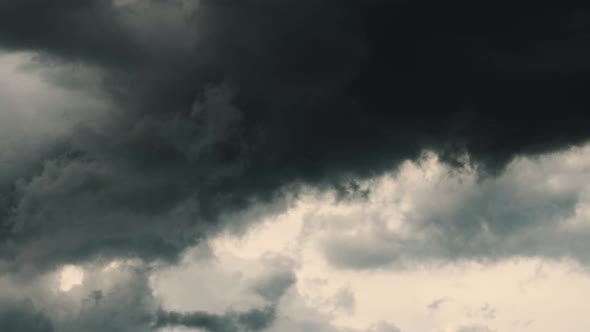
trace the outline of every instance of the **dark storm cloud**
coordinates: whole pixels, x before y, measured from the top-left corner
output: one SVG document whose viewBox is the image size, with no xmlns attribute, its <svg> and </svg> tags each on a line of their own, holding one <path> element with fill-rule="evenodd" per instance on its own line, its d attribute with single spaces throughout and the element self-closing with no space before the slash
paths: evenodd
<svg viewBox="0 0 590 332">
<path fill-rule="evenodd" d="M 2 198 L 2 266 L 50 266 L 66 261 L 79 261 L 98 254 L 174 259 L 181 250 L 217 227 L 220 215 L 275 199 L 283 186 L 299 182 L 337 186 L 355 177 L 377 174 L 428 148 L 440 152 L 449 162 L 465 151 L 490 170 L 499 170 L 512 156 L 556 149 L 587 140 L 584 111 L 589 107 L 583 82 L 590 69 L 585 59 L 590 55 L 588 13 L 583 10 L 514 4 L 505 0 L 480 7 L 466 1 L 330 2 L 271 2 L 195 1 L 25 1 L 4 1 L 0 6 L 0 45 L 6 49 L 39 52 L 41 65 L 67 68 L 77 63 L 99 69 L 109 100 L 116 104 L 111 117 L 104 122 L 80 126 L 55 156 L 37 164 L 27 176 L 3 180 Z M 62 74 L 53 84 L 69 84 Z"/>
</svg>

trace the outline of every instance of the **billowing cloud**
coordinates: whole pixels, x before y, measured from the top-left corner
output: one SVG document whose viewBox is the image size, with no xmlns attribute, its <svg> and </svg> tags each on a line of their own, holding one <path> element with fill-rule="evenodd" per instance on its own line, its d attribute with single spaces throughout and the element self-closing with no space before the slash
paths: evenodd
<svg viewBox="0 0 590 332">
<path fill-rule="evenodd" d="M 378 174 L 427 149 L 438 151 L 443 160 L 457 162 L 465 151 L 483 169 L 498 171 L 516 155 L 544 152 L 581 143 L 588 138 L 583 119 L 587 100 L 579 82 L 589 68 L 581 60 L 589 48 L 583 36 L 588 26 L 576 23 L 588 15 L 582 10 L 550 9 L 552 20 L 547 19 L 548 8 L 513 7 L 505 16 L 500 2 L 484 12 L 463 1 L 448 3 L 397 2 L 389 4 L 342 2 L 337 5 L 322 3 L 284 3 L 280 7 L 261 2 L 246 5 L 235 2 L 194 1 L 59 1 L 50 3 L 35 1 L 7 2 L 0 5 L 0 44 L 6 50 L 38 53 L 35 68 L 55 68 L 45 79 L 61 88 L 84 89 L 71 68 L 91 68 L 99 74 L 102 98 L 112 105 L 109 116 L 93 123 L 80 125 L 61 142 L 61 148 L 28 162 L 29 173 L 3 176 L 2 234 L 3 265 L 14 269 L 27 265 L 45 269 L 67 261 L 79 261 L 98 255 L 174 260 L 183 249 L 219 228 L 222 215 L 277 198 L 286 185 L 304 183 L 345 187 L 350 179 Z M 380 261 L 379 252 L 361 259 Z"/>
<path fill-rule="evenodd" d="M 569 258 L 583 266 L 588 263 L 589 210 L 587 124 L 588 97 L 584 83 L 590 71 L 589 10 L 535 4 L 531 6 L 501 1 L 481 7 L 468 1 L 339 1 L 284 1 L 279 5 L 265 1 L 117 0 L 8 0 L 0 5 L 0 328 L 39 331 L 141 331 L 176 327 L 224 330 L 399 332 L 393 322 L 344 326 L 336 316 L 356 314 L 360 294 L 344 283 L 311 306 L 298 272 L 313 249 L 332 267 L 344 271 L 397 270 L 467 261 L 494 262 L 519 257 L 555 260 Z M 240 286 L 220 300 L 217 290 L 199 289 L 200 303 L 210 302 L 215 308 L 178 308 L 179 304 L 163 303 L 151 283 L 160 272 L 182 263 L 188 248 L 204 246 L 221 233 L 246 234 L 255 222 L 271 218 L 287 219 L 297 215 L 303 227 L 292 235 L 289 250 L 265 258 L 263 265 L 276 266 L 249 279 L 220 269 L 213 274 L 200 267 L 201 281 Z M 70 296 L 63 300 L 50 292 L 58 282 L 50 278 L 66 264 L 75 264 L 85 271 L 67 286 Z M 492 305 L 479 308 L 478 315 L 491 322 L 497 313 Z M 136 262 L 123 268 L 99 269 L 104 262 Z M 212 267 L 213 254 L 205 251 L 202 265 Z M 489 331 L 484 327 L 466 325 L 460 331 Z M 432 301 L 433 317 L 447 308 Z M 186 284 L 170 287 L 186 294 Z M 97 276 L 107 274 L 110 281 L 100 281 Z M 429 294 L 430 301 L 446 294 Z M 258 244 L 278 243 L 277 238 Z"/>
</svg>

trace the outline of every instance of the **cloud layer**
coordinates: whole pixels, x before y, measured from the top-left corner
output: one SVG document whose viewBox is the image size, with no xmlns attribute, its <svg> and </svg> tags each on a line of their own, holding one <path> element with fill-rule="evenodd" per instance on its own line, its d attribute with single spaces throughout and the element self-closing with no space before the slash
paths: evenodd
<svg viewBox="0 0 590 332">
<path fill-rule="evenodd" d="M 435 149 L 444 160 L 458 162 L 466 151 L 481 169 L 499 171 L 513 156 L 548 151 L 583 142 L 587 137 L 583 119 L 586 107 L 585 89 L 578 83 L 588 70 L 580 55 L 587 51 L 585 11 L 511 5 L 509 12 L 501 2 L 483 11 L 463 1 L 441 4 L 436 2 L 358 3 L 345 1 L 337 5 L 322 2 L 274 5 L 262 2 L 245 5 L 235 2 L 193 1 L 84 1 L 75 2 L 9 1 L 0 5 L 0 44 L 4 49 L 35 52 L 37 68 L 55 68 L 45 78 L 61 88 L 80 89 L 72 70 L 74 66 L 96 70 L 104 100 L 112 105 L 109 115 L 100 121 L 82 121 L 49 156 L 29 161 L 26 174 L 9 174 L 4 177 L 2 230 L 11 240 L 3 240 L 4 266 L 51 266 L 59 262 L 80 260 L 97 255 L 174 259 L 184 248 L 218 227 L 220 215 L 274 199 L 285 185 L 300 183 L 342 186 L 353 178 L 377 174 L 421 153 L 425 149 Z"/>
<path fill-rule="evenodd" d="M 358 304 L 353 290 L 343 286 L 312 307 L 301 291 L 297 270 L 312 249 L 321 254 L 314 258 L 343 271 L 399 270 L 469 261 L 496 262 L 517 257 L 551 260 L 570 259 L 585 266 L 588 262 L 590 199 L 587 183 L 590 161 L 588 146 L 586 79 L 590 71 L 589 10 L 498 1 L 484 5 L 462 0 L 442 1 L 283 1 L 279 4 L 266 1 L 111 0 L 8 1 L 0 5 L 0 329 L 30 331 L 144 331 L 149 329 L 196 328 L 212 331 L 279 331 L 400 332 L 391 321 L 353 327 L 336 325 L 334 316 L 354 314 Z M 256 222 L 270 218 L 288 219 L 296 215 L 302 228 L 290 238 L 292 252 L 262 262 L 270 267 L 223 301 L 215 291 L 201 301 L 218 304 L 218 310 L 180 309 L 168 303 L 164 307 L 151 284 L 155 272 L 185 262 L 187 249 L 206 245 L 220 233 L 246 234 Z M 65 264 L 78 264 L 86 271 L 81 285 L 73 286 L 66 300 L 50 292 L 56 287 L 52 276 Z M 445 296 L 430 299 L 432 315 L 446 307 Z M 455 331 L 494 331 L 486 326 L 467 323 Z M 243 279 L 220 271 L 216 285 Z M 273 234 L 258 245 L 278 243 L 282 237 Z M 495 317 L 495 309 L 486 306 L 485 317 Z M 125 267 L 104 268 L 112 261 Z M 202 277 L 216 279 L 205 270 Z"/>
</svg>

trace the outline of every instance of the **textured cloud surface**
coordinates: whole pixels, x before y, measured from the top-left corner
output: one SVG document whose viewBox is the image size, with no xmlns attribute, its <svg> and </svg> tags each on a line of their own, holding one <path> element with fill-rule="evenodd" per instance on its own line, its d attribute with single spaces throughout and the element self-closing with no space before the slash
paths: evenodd
<svg viewBox="0 0 590 332">
<path fill-rule="evenodd" d="M 318 238 L 329 261 L 340 266 L 360 269 L 391 265 L 395 266 L 412 265 L 416 260 L 439 261 L 457 261 L 469 259 L 495 260 L 512 257 L 545 257 L 555 259 L 569 257 L 586 264 L 588 260 L 586 243 L 589 235 L 588 210 L 588 188 L 585 179 L 589 177 L 590 151 L 587 146 L 555 154 L 545 155 L 533 159 L 525 158 L 515 159 L 501 176 L 480 180 L 473 169 L 454 170 L 440 163 L 434 155 L 427 156 L 419 163 L 407 163 L 401 167 L 397 177 L 387 176 L 363 185 L 372 189 L 363 202 L 342 203 L 342 210 L 310 213 L 306 221 L 310 237 Z"/>
<path fill-rule="evenodd" d="M 455 264 L 501 264 L 516 258 L 587 265 L 590 207 L 587 111 L 590 106 L 585 82 L 590 72 L 590 12 L 586 9 L 502 1 L 480 5 L 467 1 L 344 1 L 86 0 L 5 0 L 0 5 L 0 329 L 30 331 L 128 331 L 198 329 L 213 331 L 400 331 L 395 318 L 383 315 L 358 323 L 344 322 L 365 305 L 345 283 L 322 298 L 312 295 L 310 280 L 300 280 L 301 270 L 317 264 L 348 273 L 394 272 L 436 265 L 446 269 Z M 249 279 L 225 268 L 195 271 L 210 288 L 191 286 L 189 277 L 177 294 L 195 288 L 194 300 L 179 295 L 174 302 L 164 301 L 153 284 L 155 276 L 193 261 L 208 267 L 223 256 L 215 246 L 188 258 L 187 254 L 229 235 L 245 234 L 271 219 L 284 220 L 283 234 L 269 233 L 257 242 L 255 264 L 266 266 Z M 455 331 L 495 331 L 492 322 L 454 319 L 404 326 Z M 451 295 L 434 294 L 418 306 L 436 316 L 456 307 Z M 264 256 L 284 240 L 290 244 L 287 251 Z M 496 308 L 490 305 L 478 315 L 496 317 Z M 522 318 L 516 326 L 527 328 L 530 319 Z M 211 308 L 196 308 L 198 303 L 211 303 Z M 178 305 L 185 300 L 194 307 Z"/>
<path fill-rule="evenodd" d="M 540 152 L 583 142 L 587 133 L 583 120 L 587 103 L 581 81 L 588 69 L 582 59 L 587 49 L 585 11 L 497 4 L 485 11 L 465 2 L 407 2 L 358 4 L 346 1 L 339 4 L 286 2 L 282 4 L 202 1 L 77 1 L 5 1 L 0 7 L 0 44 L 6 49 L 38 53 L 35 67 L 54 68 L 45 78 L 62 89 L 84 89 L 74 67 L 96 70 L 104 99 L 113 104 L 109 115 L 100 120 L 79 124 L 51 155 L 31 161 L 28 173 L 4 177 L 3 229 L 19 243 L 3 249 L 19 261 L 7 264 L 49 265 L 64 260 L 79 260 L 99 253 L 109 255 L 137 255 L 147 258 L 172 258 L 215 225 L 220 214 L 272 199 L 284 185 L 303 182 L 325 185 L 340 185 L 349 178 L 378 173 L 408 158 L 416 157 L 426 148 L 437 150 L 446 160 L 458 162 L 465 151 L 483 168 L 497 171 L 515 155 Z M 57 238 L 62 249 L 52 246 Z"/>
</svg>

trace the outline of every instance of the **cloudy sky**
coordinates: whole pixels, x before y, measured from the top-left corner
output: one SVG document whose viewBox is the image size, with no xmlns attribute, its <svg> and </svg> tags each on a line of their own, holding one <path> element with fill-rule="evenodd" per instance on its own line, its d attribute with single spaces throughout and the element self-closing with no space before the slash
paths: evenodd
<svg viewBox="0 0 590 332">
<path fill-rule="evenodd" d="M 587 83 L 590 71 L 590 10 L 502 0 L 484 3 L 462 0 L 339 1 L 109 0 L 6 0 L 0 2 L 0 332 L 243 332 L 252 331 L 287 332 L 586 332 L 590 327 L 587 300 L 590 295 L 590 140 Z"/>
</svg>

